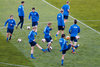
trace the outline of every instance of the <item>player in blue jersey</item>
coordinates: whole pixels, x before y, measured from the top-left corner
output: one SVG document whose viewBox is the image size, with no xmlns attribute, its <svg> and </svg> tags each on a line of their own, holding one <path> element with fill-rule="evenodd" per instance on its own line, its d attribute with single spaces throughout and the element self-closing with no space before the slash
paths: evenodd
<svg viewBox="0 0 100 67">
<path fill-rule="evenodd" d="M 35 8 L 32 8 L 32 10 L 29 14 L 29 21 L 31 18 L 32 22 L 32 27 L 36 26 L 34 27 L 38 28 L 37 27 L 39 22 L 39 16 L 38 12 L 35 11 Z M 37 32 L 37 29 L 36 28 L 36 32 Z"/>
<path fill-rule="evenodd" d="M 13 15 L 10 15 L 10 19 L 9 19 L 5 22 L 4 26 L 5 28 L 8 22 L 7 33 L 7 42 L 9 38 L 10 41 L 14 30 L 14 27 L 16 24 L 15 20 L 13 19 Z"/>
<path fill-rule="evenodd" d="M 33 27 L 33 30 L 29 32 L 28 38 L 29 40 L 29 42 L 31 46 L 31 56 L 29 56 L 33 59 L 35 59 L 34 55 L 33 57 L 34 47 L 35 45 L 44 52 L 46 51 L 39 45 L 35 42 L 35 36 L 36 34 L 35 30 L 36 32 L 36 27 Z"/>
<path fill-rule="evenodd" d="M 18 8 L 18 15 L 20 20 L 16 27 L 16 30 L 18 28 L 19 24 L 21 24 L 20 29 L 22 29 L 24 21 L 24 1 L 22 1 L 20 6 Z"/>
<path fill-rule="evenodd" d="M 65 40 L 65 34 L 62 34 L 60 39 L 59 40 L 59 41 L 61 48 L 60 52 L 62 52 L 62 54 L 61 64 L 63 67 L 64 57 L 66 53 L 66 51 L 67 51 L 71 48 L 71 44 L 67 45 L 68 42 Z"/>
<path fill-rule="evenodd" d="M 76 37 L 78 34 L 79 32 L 80 34 L 80 28 L 77 24 L 77 20 L 75 18 L 74 23 L 72 26 L 70 26 L 69 32 L 70 36 L 70 40 L 72 47 L 72 53 L 76 53 L 75 51 L 75 47 L 76 48 L 80 45 L 77 45 L 77 41 Z M 73 43 L 74 40 L 74 45 Z"/>
<path fill-rule="evenodd" d="M 57 15 L 58 27 L 58 32 L 56 34 L 55 41 L 56 39 L 56 38 L 60 32 L 63 34 L 64 34 L 65 25 L 64 20 L 63 10 L 59 11 L 62 12 Z"/>
<path fill-rule="evenodd" d="M 68 0 L 65 5 L 62 6 L 62 8 L 64 11 L 63 15 L 64 13 L 64 22 L 67 22 L 70 10 L 69 12 L 70 9 L 69 2 Z"/>
<path fill-rule="evenodd" d="M 48 45 L 47 51 L 50 52 L 50 47 L 52 42 L 52 38 L 50 34 L 50 31 L 53 29 L 51 28 L 50 27 L 52 23 L 48 23 L 44 30 L 44 37 L 47 42 L 48 42 L 48 43 L 47 47 Z"/>
</svg>

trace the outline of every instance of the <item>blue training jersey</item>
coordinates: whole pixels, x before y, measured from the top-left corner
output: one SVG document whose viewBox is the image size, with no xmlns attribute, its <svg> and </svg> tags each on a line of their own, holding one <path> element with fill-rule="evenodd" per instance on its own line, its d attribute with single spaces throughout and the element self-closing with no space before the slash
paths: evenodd
<svg viewBox="0 0 100 67">
<path fill-rule="evenodd" d="M 70 7 L 68 4 L 64 4 L 66 5 L 63 5 L 62 9 L 64 10 L 64 15 L 67 16 L 69 15 L 68 9 L 69 11 Z"/>
<path fill-rule="evenodd" d="M 13 19 L 9 19 L 5 22 L 4 26 L 6 26 L 8 22 L 8 28 L 10 29 L 14 29 L 14 27 L 16 24 L 15 20 Z"/>
<path fill-rule="evenodd" d="M 30 31 L 28 36 L 29 42 L 31 42 L 35 39 L 36 31 L 35 33 L 32 29 L 32 31 Z"/>
<path fill-rule="evenodd" d="M 80 28 L 77 24 L 73 24 L 71 27 L 70 25 L 69 34 L 71 34 L 71 37 L 75 37 L 79 34 L 77 33 L 80 33 Z"/>
<path fill-rule="evenodd" d="M 59 39 L 59 42 L 61 47 L 61 51 L 64 50 L 66 50 L 68 48 L 67 43 L 68 43 L 64 38 L 60 38 L 62 39 Z"/>
<path fill-rule="evenodd" d="M 57 16 L 58 26 L 65 26 L 64 19 L 64 15 L 61 13 L 60 12 Z"/>
<path fill-rule="evenodd" d="M 50 36 L 50 32 L 52 29 L 50 27 L 46 26 L 44 30 L 44 38 L 49 38 Z"/>
<path fill-rule="evenodd" d="M 33 11 L 29 13 L 29 21 L 31 17 L 32 21 L 32 22 L 36 22 L 39 21 L 39 14 L 35 11 L 34 13 Z"/>
<path fill-rule="evenodd" d="M 24 9 L 23 5 L 20 5 L 18 8 L 18 14 L 19 16 L 23 16 L 24 18 Z"/>
</svg>

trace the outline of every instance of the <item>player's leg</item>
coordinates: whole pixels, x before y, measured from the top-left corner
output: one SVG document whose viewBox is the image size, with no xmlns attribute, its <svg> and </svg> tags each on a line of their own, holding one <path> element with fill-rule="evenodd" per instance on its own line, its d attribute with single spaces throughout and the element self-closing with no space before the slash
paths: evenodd
<svg viewBox="0 0 100 67">
<path fill-rule="evenodd" d="M 33 59 L 35 59 L 34 55 L 33 57 L 34 50 L 34 46 L 37 44 L 33 42 L 29 42 L 31 46 L 31 54 L 30 58 Z"/>
<path fill-rule="evenodd" d="M 10 35 L 9 40 L 11 40 L 14 29 L 10 29 Z"/>
<path fill-rule="evenodd" d="M 61 28 L 62 31 L 61 34 L 65 34 L 64 33 L 65 26 L 62 26 L 62 30 Z"/>
<path fill-rule="evenodd" d="M 7 33 L 7 40 L 8 42 L 9 34 L 9 33 Z"/>
<path fill-rule="evenodd" d="M 35 45 L 44 52 L 45 52 L 45 49 L 44 49 L 38 44 Z"/>
<path fill-rule="evenodd" d="M 68 16 L 64 16 L 64 22 L 65 24 L 68 20 Z"/>
<path fill-rule="evenodd" d="M 73 50 L 72 53 L 76 53 L 75 50 L 75 46 L 77 48 L 79 46 L 76 46 L 77 42 L 77 41 L 76 37 L 72 37 L 74 38 L 74 43 L 72 49 Z"/>
<path fill-rule="evenodd" d="M 21 24 L 20 29 L 22 29 L 24 21 L 24 17 L 22 15 L 21 18 Z"/>
<path fill-rule="evenodd" d="M 56 32 L 56 37 L 59 35 L 60 31 L 59 29 L 57 33 Z"/>
<path fill-rule="evenodd" d="M 58 32 L 56 33 L 55 40 L 57 40 L 57 37 L 61 31 L 61 26 L 58 26 Z"/>
<path fill-rule="evenodd" d="M 62 53 L 61 65 L 63 66 L 64 59 L 65 53 L 66 55 L 66 50 L 63 50 Z"/>
<path fill-rule="evenodd" d="M 16 27 L 16 30 L 21 22 L 21 16 L 19 16 L 20 21 L 19 22 Z"/>
<path fill-rule="evenodd" d="M 35 59 L 34 55 L 33 57 L 34 50 L 34 46 L 31 46 L 31 59 Z"/>
<path fill-rule="evenodd" d="M 7 42 L 9 37 L 10 32 L 9 28 L 7 28 L 7 40 L 6 38 Z"/>
</svg>

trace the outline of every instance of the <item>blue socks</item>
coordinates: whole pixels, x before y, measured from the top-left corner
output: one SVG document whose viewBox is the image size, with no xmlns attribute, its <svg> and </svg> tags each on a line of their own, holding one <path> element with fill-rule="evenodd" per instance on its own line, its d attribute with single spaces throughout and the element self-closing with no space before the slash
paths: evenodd
<svg viewBox="0 0 100 67">
<path fill-rule="evenodd" d="M 44 52 L 46 51 L 44 49 L 40 49 Z"/>
<path fill-rule="evenodd" d="M 76 45 L 75 48 L 78 48 L 78 45 Z"/>
<path fill-rule="evenodd" d="M 61 62 L 61 65 L 63 65 L 64 60 L 62 58 Z"/>
<path fill-rule="evenodd" d="M 75 53 L 75 48 L 74 50 L 72 46 L 73 53 L 74 51 Z"/>
<path fill-rule="evenodd" d="M 34 54 L 31 54 L 31 58 L 33 59 L 37 59 L 32 55 Z"/>
<path fill-rule="evenodd" d="M 59 34 L 56 34 L 56 38 L 58 35 Z"/>
<path fill-rule="evenodd" d="M 7 40 L 8 42 L 8 37 Z"/>
</svg>

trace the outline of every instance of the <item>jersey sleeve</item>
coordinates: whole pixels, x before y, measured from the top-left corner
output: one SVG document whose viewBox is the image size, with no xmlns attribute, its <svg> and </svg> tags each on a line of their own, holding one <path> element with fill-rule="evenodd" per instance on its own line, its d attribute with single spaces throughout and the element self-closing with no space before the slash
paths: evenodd
<svg viewBox="0 0 100 67">
<path fill-rule="evenodd" d="M 66 40 L 64 40 L 62 44 L 61 50 L 59 51 L 62 51 L 63 50 L 66 43 Z"/>
<path fill-rule="evenodd" d="M 11 25 L 14 26 L 16 25 L 16 23 L 14 19 L 14 24 Z"/>
<path fill-rule="evenodd" d="M 39 14 L 37 12 L 37 18 L 39 22 Z"/>
<path fill-rule="evenodd" d="M 31 12 L 30 11 L 28 19 L 30 20 L 31 16 Z"/>
<path fill-rule="evenodd" d="M 8 22 L 8 20 L 7 20 L 4 25 L 5 27 Z"/>
<path fill-rule="evenodd" d="M 32 41 L 34 40 L 31 38 L 32 32 L 30 32 L 28 36 L 28 39 Z"/>
<path fill-rule="evenodd" d="M 71 34 L 71 31 L 72 25 L 69 29 L 69 34 Z"/>
<path fill-rule="evenodd" d="M 78 27 L 78 33 L 80 33 L 80 27 Z"/>
<path fill-rule="evenodd" d="M 63 11 L 64 9 L 64 4 L 62 7 Z"/>
</svg>

